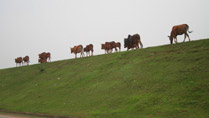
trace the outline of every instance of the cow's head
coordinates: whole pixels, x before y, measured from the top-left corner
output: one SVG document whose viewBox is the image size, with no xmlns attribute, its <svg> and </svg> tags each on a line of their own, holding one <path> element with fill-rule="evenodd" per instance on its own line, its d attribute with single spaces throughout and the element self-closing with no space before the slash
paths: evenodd
<svg viewBox="0 0 209 118">
<path fill-rule="evenodd" d="M 74 51 L 74 48 L 71 48 L 71 53 L 75 52 Z"/>
<path fill-rule="evenodd" d="M 172 36 L 168 36 L 170 41 L 170 44 L 173 44 L 173 37 Z"/>
<path fill-rule="evenodd" d="M 101 44 L 101 49 L 105 49 L 105 44 Z"/>
</svg>

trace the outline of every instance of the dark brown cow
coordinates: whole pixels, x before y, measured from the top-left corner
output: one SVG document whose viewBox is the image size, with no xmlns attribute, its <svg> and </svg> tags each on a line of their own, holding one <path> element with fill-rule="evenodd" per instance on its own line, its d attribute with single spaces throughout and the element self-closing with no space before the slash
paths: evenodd
<svg viewBox="0 0 209 118">
<path fill-rule="evenodd" d="M 73 46 L 75 47 L 71 48 L 71 53 L 74 53 L 75 54 L 75 58 L 77 58 L 77 53 L 81 53 L 80 56 L 80 57 L 84 57 L 85 55 L 84 54 L 84 50 L 82 45 L 77 45 L 79 46 Z"/>
<path fill-rule="evenodd" d="M 25 56 L 23 59 L 24 63 L 27 63 L 28 66 L 30 61 L 29 60 L 29 56 Z"/>
<path fill-rule="evenodd" d="M 175 43 L 177 43 L 177 35 L 181 35 L 184 34 L 184 41 L 183 41 L 184 43 L 187 36 L 190 42 L 190 38 L 187 32 L 187 31 L 190 33 L 192 33 L 192 31 L 188 31 L 189 30 L 189 26 L 186 24 L 181 24 L 183 25 L 179 25 L 173 26 L 172 30 L 170 34 L 170 36 L 168 36 L 170 40 L 170 43 L 173 44 L 173 37 L 175 39 Z"/>
<path fill-rule="evenodd" d="M 132 48 L 137 48 L 135 49 L 139 48 L 139 45 L 137 44 L 140 44 L 140 47 L 143 48 L 143 45 L 141 41 L 140 36 L 139 34 L 133 34 L 135 35 L 130 36 L 132 35 L 128 35 L 128 38 L 125 38 L 124 41 L 124 48 L 127 48 L 128 51 L 130 48 L 134 49 Z"/>
<path fill-rule="evenodd" d="M 51 61 L 51 55 L 48 51 L 48 53 L 44 52 L 40 54 L 39 55 L 40 62 L 38 59 L 38 62 L 43 63 L 47 62 L 47 60 Z"/>
<path fill-rule="evenodd" d="M 17 57 L 15 60 L 16 66 L 16 68 L 18 63 L 21 67 L 21 64 L 23 64 L 23 60 L 22 57 Z"/>
<path fill-rule="evenodd" d="M 84 52 L 86 52 L 86 56 L 90 56 L 90 50 L 91 52 L 91 56 L 93 56 L 93 50 L 94 52 L 93 48 L 93 44 L 91 44 L 87 45 L 84 49 Z"/>
</svg>

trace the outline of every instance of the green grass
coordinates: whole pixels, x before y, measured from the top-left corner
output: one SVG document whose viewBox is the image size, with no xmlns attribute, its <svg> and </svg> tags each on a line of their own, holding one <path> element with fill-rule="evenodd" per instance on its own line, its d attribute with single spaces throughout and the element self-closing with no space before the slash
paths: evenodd
<svg viewBox="0 0 209 118">
<path fill-rule="evenodd" d="M 194 41 L 172 45 L 168 45 L 143 49 L 90 57 L 66 60 L 43 64 L 0 70 L 0 109 L 11 111 L 23 112 L 40 113 L 58 115 L 67 115 L 72 117 L 85 118 L 209 118 L 209 39 L 204 40 Z"/>
</svg>

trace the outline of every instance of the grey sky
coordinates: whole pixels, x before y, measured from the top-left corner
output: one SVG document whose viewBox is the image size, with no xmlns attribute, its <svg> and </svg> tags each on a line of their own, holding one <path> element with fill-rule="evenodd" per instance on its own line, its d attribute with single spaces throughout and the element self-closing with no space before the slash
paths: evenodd
<svg viewBox="0 0 209 118">
<path fill-rule="evenodd" d="M 42 52 L 51 52 L 52 56 L 52 61 L 74 58 L 74 54 L 70 54 L 70 47 L 81 44 L 84 46 L 91 43 L 94 45 L 95 54 L 104 54 L 104 52 L 101 48 L 101 43 L 108 41 L 114 41 L 121 42 L 123 51 L 124 49 L 123 39 L 127 37 L 130 34 L 139 33 L 145 48 L 147 47 L 160 45 L 169 44 L 168 36 L 170 33 L 172 26 L 175 25 L 187 23 L 194 32 L 190 34 L 191 40 L 195 40 L 205 38 L 209 38 L 209 27 L 208 23 L 209 19 L 209 0 L 0 0 L 0 55 L 1 53 L 0 69 L 3 68 L 15 67 L 15 64 L 14 60 L 16 57 L 29 55 L 30 57 L 31 64 L 37 63 L 38 59 L 38 54 Z M 182 42 L 183 40 L 183 36 L 179 36 L 177 41 Z"/>
</svg>

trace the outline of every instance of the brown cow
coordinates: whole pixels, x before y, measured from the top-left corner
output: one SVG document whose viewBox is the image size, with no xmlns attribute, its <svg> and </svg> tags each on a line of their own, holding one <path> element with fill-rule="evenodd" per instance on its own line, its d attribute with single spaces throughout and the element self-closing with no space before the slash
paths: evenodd
<svg viewBox="0 0 209 118">
<path fill-rule="evenodd" d="M 84 50 L 82 45 L 77 45 L 79 46 L 73 46 L 75 47 L 71 48 L 71 53 L 74 53 L 75 54 L 75 58 L 77 58 L 77 53 L 81 53 L 80 56 L 80 57 L 84 57 L 85 55 L 84 54 Z"/>
<path fill-rule="evenodd" d="M 29 60 L 29 56 L 25 56 L 23 59 L 24 63 L 27 63 L 28 66 L 30 61 Z"/>
<path fill-rule="evenodd" d="M 109 50 L 110 52 L 111 54 L 114 48 L 117 53 L 117 47 L 116 49 L 115 42 L 113 41 L 111 42 L 105 42 L 105 44 L 106 44 L 109 46 L 110 50 Z M 108 45 L 108 44 L 109 44 L 110 45 Z"/>
<path fill-rule="evenodd" d="M 128 38 L 125 38 L 124 41 L 124 48 L 127 48 L 128 51 L 130 48 L 134 49 L 132 48 L 137 48 L 135 49 L 139 48 L 139 45 L 137 44 L 140 44 L 140 47 L 143 48 L 143 45 L 141 41 L 140 36 L 139 34 L 133 34 L 135 35 L 130 36 L 132 35 L 128 35 Z"/>
<path fill-rule="evenodd" d="M 93 50 L 94 52 L 93 48 L 93 44 L 91 44 L 87 45 L 84 49 L 84 52 L 86 52 L 86 56 L 88 56 L 89 55 L 90 57 L 90 50 L 91 52 L 91 56 L 93 56 Z"/>
<path fill-rule="evenodd" d="M 46 60 L 41 62 L 45 62 L 46 61 L 47 63 L 47 60 L 51 61 L 51 55 L 48 51 L 48 53 L 44 52 L 40 54 L 39 53 L 39 58 L 42 60 Z"/>
<path fill-rule="evenodd" d="M 16 64 L 16 68 L 18 63 L 21 67 L 21 64 L 23 64 L 23 60 L 22 57 L 17 57 L 15 60 Z"/>
<path fill-rule="evenodd" d="M 111 47 L 109 43 L 104 43 L 106 44 L 101 44 L 101 49 L 104 49 L 105 50 L 105 54 L 109 53 L 111 49 Z"/>
<path fill-rule="evenodd" d="M 170 34 L 170 36 L 168 36 L 170 40 L 170 43 L 173 44 L 173 37 L 175 39 L 175 43 L 177 43 L 177 35 L 181 35 L 184 34 L 184 41 L 182 42 L 185 42 L 186 37 L 188 37 L 190 42 L 190 38 L 187 32 L 187 31 L 190 33 L 192 33 L 192 31 L 188 31 L 189 30 L 189 26 L 186 24 L 181 24 L 183 25 L 179 25 L 173 26 L 172 30 Z"/>
</svg>

